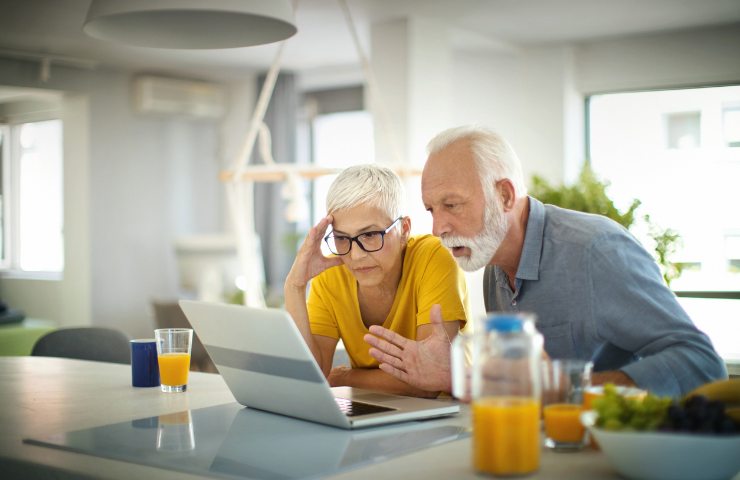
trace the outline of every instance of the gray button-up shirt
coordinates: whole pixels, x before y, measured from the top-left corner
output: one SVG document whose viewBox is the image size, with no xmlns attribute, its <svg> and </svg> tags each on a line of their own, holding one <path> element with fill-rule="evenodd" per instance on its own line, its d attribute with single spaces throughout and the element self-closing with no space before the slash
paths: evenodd
<svg viewBox="0 0 740 480">
<path fill-rule="evenodd" d="M 545 349 L 551 358 L 577 358 L 594 360 L 597 370 L 620 369 L 632 378 L 638 386 L 657 394 L 679 396 L 704 383 L 727 376 L 726 369 L 707 336 L 697 329 L 674 295 L 665 284 L 653 258 L 627 230 L 608 218 L 545 205 L 530 196 L 529 215 L 522 254 L 516 275 L 515 290 L 511 289 L 505 273 L 498 266 L 487 266 L 484 277 L 484 295 L 487 311 L 513 311 L 532 312 L 537 315 L 537 327 L 545 339 Z"/>
</svg>

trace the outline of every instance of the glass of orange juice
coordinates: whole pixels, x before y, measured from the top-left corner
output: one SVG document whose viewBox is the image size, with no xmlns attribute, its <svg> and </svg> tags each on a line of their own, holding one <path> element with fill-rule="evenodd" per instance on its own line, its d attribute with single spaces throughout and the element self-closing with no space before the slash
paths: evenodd
<svg viewBox="0 0 740 480">
<path fill-rule="evenodd" d="M 572 359 L 548 360 L 543 363 L 543 413 L 545 433 L 545 446 L 556 451 L 571 451 L 581 449 L 585 443 L 585 429 L 580 420 L 580 416 L 583 410 L 583 398 L 584 390 L 589 384 L 592 365 L 587 361 Z"/>
<path fill-rule="evenodd" d="M 190 364 L 193 330 L 185 328 L 168 328 L 155 330 L 161 389 L 164 392 L 186 392 Z"/>
</svg>

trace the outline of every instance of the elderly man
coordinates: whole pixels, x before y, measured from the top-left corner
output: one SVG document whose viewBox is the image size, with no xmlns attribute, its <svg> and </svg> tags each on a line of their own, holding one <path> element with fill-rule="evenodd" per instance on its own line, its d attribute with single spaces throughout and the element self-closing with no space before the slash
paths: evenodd
<svg viewBox="0 0 740 480">
<path fill-rule="evenodd" d="M 553 358 L 575 358 L 595 360 L 593 382 L 638 386 L 661 395 L 679 396 L 704 383 L 727 376 L 726 369 L 707 336 L 697 329 L 665 284 L 651 255 L 623 228 L 606 217 L 557 208 L 527 196 L 518 157 L 508 143 L 496 133 L 478 127 L 459 127 L 442 132 L 428 144 L 429 155 L 422 176 L 422 199 L 433 220 L 433 229 L 464 270 L 472 271 L 485 267 L 484 290 L 486 311 L 526 311 L 536 313 L 538 330 L 544 335 L 546 353 Z M 423 389 L 450 391 L 449 340 L 441 327 L 421 342 L 411 341 L 375 325 L 364 339 L 371 345 L 370 354 L 381 362 L 380 368 L 402 380 Z M 431 324 L 441 325 L 443 312 L 435 308 L 431 313 Z"/>
</svg>

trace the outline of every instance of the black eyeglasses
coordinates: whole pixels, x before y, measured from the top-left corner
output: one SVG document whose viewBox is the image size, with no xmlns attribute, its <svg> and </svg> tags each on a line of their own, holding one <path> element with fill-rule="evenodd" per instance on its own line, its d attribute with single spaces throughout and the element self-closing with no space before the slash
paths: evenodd
<svg viewBox="0 0 740 480">
<path fill-rule="evenodd" d="M 360 248 L 366 252 L 374 252 L 382 249 L 384 245 L 384 237 L 403 217 L 401 216 L 392 222 L 385 230 L 379 231 L 373 231 L 365 232 L 353 237 L 341 235 L 336 235 L 332 232 L 324 238 L 325 241 L 332 253 L 338 255 L 345 255 L 349 253 L 352 247 L 352 242 L 356 242 Z"/>
</svg>

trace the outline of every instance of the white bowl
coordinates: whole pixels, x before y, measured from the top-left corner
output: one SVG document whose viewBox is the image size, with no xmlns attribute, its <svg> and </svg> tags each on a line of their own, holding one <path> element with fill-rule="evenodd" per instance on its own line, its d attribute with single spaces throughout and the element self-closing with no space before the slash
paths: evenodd
<svg viewBox="0 0 740 480">
<path fill-rule="evenodd" d="M 727 480 L 740 473 L 740 435 L 724 436 L 713 436 L 693 434 L 623 431 L 610 431 L 595 427 L 595 421 L 598 414 L 594 411 L 587 411 L 581 414 L 581 421 L 595 439 L 613 467 L 621 474 L 629 479 L 650 480 Z"/>
</svg>

